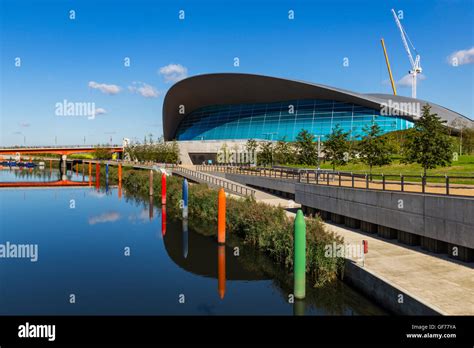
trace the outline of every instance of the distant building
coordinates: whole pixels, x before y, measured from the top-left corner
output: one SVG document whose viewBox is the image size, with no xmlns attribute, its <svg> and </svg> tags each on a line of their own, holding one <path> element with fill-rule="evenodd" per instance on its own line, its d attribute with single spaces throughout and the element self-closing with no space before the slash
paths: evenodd
<svg viewBox="0 0 474 348">
<path fill-rule="evenodd" d="M 229 147 L 242 148 L 248 139 L 294 141 L 301 129 L 305 129 L 324 140 L 336 125 L 340 125 L 344 131 L 350 131 L 351 137 L 357 139 L 363 134 L 362 129 L 373 122 L 377 123 L 384 133 L 411 128 L 425 104 L 431 104 L 432 112 L 436 113 L 450 125 L 462 123 L 473 127 L 473 121 L 462 115 L 438 105 L 423 100 L 385 94 L 362 94 L 332 87 L 304 82 L 251 74 L 220 73 L 194 76 L 180 81 L 171 87 L 165 97 L 163 109 L 163 132 L 165 141 L 178 140 L 183 163 L 200 164 L 205 161 L 215 161 L 217 152 L 225 143 Z"/>
</svg>

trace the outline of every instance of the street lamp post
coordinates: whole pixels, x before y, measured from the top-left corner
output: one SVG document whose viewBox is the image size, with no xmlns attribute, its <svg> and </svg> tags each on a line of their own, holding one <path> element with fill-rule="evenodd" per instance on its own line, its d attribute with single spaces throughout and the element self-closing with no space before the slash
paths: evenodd
<svg viewBox="0 0 474 348">
<path fill-rule="evenodd" d="M 320 167 L 320 159 L 321 143 L 321 135 L 318 135 L 318 139 L 317 152 L 317 168 L 319 171 Z"/>
</svg>

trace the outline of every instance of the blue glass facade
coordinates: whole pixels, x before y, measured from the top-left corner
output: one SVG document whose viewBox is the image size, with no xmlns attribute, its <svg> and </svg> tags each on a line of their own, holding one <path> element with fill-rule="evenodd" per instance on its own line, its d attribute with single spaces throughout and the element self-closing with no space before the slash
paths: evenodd
<svg viewBox="0 0 474 348">
<path fill-rule="evenodd" d="M 331 100 L 306 100 L 294 100 L 270 103 L 207 106 L 193 111 L 183 119 L 177 130 L 176 140 L 212 140 L 235 139 L 269 139 L 278 140 L 284 138 L 288 141 L 294 141 L 301 129 L 305 129 L 315 135 L 327 136 L 332 130 L 338 123 L 345 131 L 350 131 L 352 138 L 359 139 L 363 133 L 363 127 L 375 120 L 379 125 L 384 133 L 392 131 L 406 129 L 412 127 L 413 123 L 400 117 L 380 115 L 379 111 L 369 108 L 353 104 Z"/>
</svg>

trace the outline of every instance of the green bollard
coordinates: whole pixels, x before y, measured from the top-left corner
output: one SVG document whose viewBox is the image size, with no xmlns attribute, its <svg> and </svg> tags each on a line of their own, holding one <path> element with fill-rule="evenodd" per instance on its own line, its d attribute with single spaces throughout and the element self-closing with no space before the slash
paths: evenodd
<svg viewBox="0 0 474 348">
<path fill-rule="evenodd" d="M 305 299 L 305 289 L 306 285 L 305 281 L 306 269 L 306 227 L 303 213 L 300 208 L 297 212 L 294 222 L 294 297 L 297 299 Z"/>
</svg>

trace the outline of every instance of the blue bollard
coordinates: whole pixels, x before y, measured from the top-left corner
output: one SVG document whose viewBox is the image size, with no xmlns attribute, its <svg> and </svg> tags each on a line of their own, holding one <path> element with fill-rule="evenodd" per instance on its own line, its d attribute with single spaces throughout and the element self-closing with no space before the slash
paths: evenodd
<svg viewBox="0 0 474 348">
<path fill-rule="evenodd" d="M 187 219 L 188 217 L 188 182 L 185 178 L 183 181 L 182 188 L 183 210 L 183 219 Z"/>
</svg>

